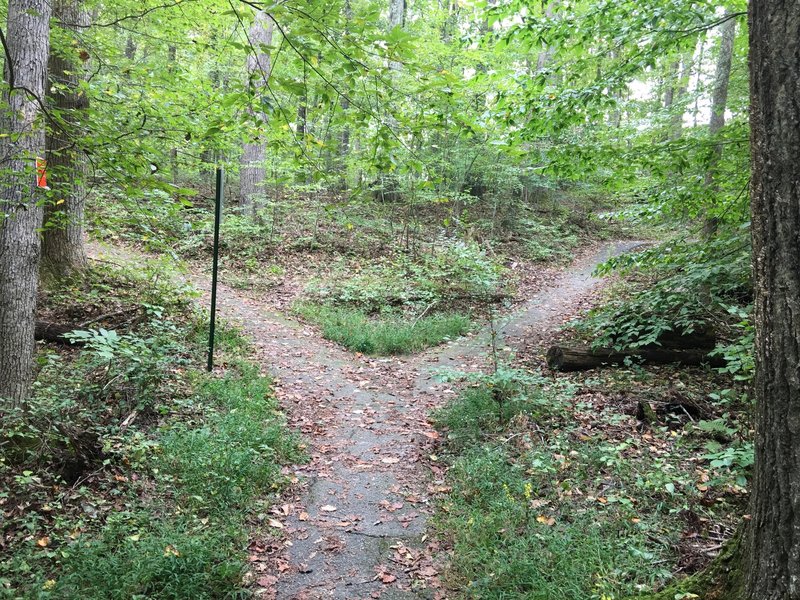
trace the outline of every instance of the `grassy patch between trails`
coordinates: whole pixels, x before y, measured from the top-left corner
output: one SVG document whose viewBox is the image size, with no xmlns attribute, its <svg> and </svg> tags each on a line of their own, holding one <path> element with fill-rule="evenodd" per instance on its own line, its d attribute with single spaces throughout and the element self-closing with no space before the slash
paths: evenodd
<svg viewBox="0 0 800 600">
<path fill-rule="evenodd" d="M 468 332 L 471 326 L 470 319 L 464 315 L 439 313 L 413 320 L 397 315 L 371 317 L 361 310 L 357 309 L 310 304 L 299 304 L 295 310 L 304 318 L 320 326 L 324 337 L 341 344 L 351 351 L 360 352 L 371 355 L 392 355 L 413 353 L 458 337 Z"/>
</svg>

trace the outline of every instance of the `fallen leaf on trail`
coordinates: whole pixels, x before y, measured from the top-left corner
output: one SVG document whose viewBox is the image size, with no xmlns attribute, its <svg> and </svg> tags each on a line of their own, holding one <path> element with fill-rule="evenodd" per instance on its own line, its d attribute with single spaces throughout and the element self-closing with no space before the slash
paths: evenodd
<svg viewBox="0 0 800 600">
<path fill-rule="evenodd" d="M 267 575 L 259 578 L 256 582 L 260 587 L 270 587 L 274 586 L 277 582 L 277 577 L 271 575 Z"/>
<path fill-rule="evenodd" d="M 171 556 L 179 557 L 180 556 L 180 552 L 173 546 L 172 545 L 168 545 L 167 547 L 166 545 L 164 552 L 164 556 L 168 556 L 173 555 Z"/>
<path fill-rule="evenodd" d="M 301 521 L 307 521 L 309 518 L 309 514 L 305 511 L 303 511 L 299 514 L 298 519 Z"/>
<path fill-rule="evenodd" d="M 269 518 L 268 522 L 271 527 L 279 529 L 283 529 L 284 527 L 283 523 L 275 519 Z"/>
<path fill-rule="evenodd" d="M 46 547 L 50 544 L 50 540 L 49 536 L 46 536 L 41 538 L 36 542 L 38 546 L 42 547 Z"/>
<path fill-rule="evenodd" d="M 332 505 L 325 505 L 321 507 L 321 511 L 328 512 L 333 512 L 337 510 L 337 507 L 336 507 Z"/>
<path fill-rule="evenodd" d="M 395 575 L 388 573 L 384 573 L 386 572 L 380 574 L 380 580 L 385 584 L 389 584 L 393 582 L 397 579 Z"/>
<path fill-rule="evenodd" d="M 548 517 L 544 515 L 541 515 L 536 518 L 536 521 L 542 524 L 546 524 L 547 526 L 551 526 L 555 524 L 555 519 L 552 517 Z"/>
<path fill-rule="evenodd" d="M 431 566 L 427 566 L 420 568 L 417 572 L 420 576 L 425 577 L 433 577 L 439 574 L 437 570 Z"/>
</svg>

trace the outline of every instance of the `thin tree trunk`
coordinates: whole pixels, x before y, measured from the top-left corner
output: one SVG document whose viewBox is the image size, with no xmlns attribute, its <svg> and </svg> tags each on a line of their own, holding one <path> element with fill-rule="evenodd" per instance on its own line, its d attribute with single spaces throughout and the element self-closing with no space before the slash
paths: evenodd
<svg viewBox="0 0 800 600">
<path fill-rule="evenodd" d="M 0 138 L 0 215 L 6 215 L 0 222 L 0 399 L 15 406 L 23 405 L 29 394 L 33 369 L 35 314 L 40 252 L 39 229 L 42 224 L 43 211 L 39 202 L 43 197 L 36 187 L 35 158 L 45 153 L 45 135 L 39 101 L 44 100 L 49 41 L 49 23 L 52 7 L 48 0 L 9 0 L 6 32 L 8 60 L 5 66 L 5 79 L 12 92 L 4 94 L 0 117 L 0 130 L 9 134 Z"/>
<path fill-rule="evenodd" d="M 348 123 L 347 115 L 350 105 L 348 97 L 342 96 L 340 100 L 341 109 L 344 116 L 344 125 L 340 135 L 339 146 L 339 153 L 342 165 L 342 172 L 346 171 L 344 164 L 350 149 L 350 129 Z M 349 36 L 349 24 L 352 20 L 353 14 L 350 0 L 345 0 L 344 7 L 345 31 L 345 36 Z"/>
<path fill-rule="evenodd" d="M 404 29 L 405 27 L 407 8 L 407 0 L 390 0 L 389 25 L 389 29 L 392 30 L 396 28 Z M 389 68 L 393 71 L 399 70 L 401 65 L 395 61 L 390 61 Z"/>
<path fill-rule="evenodd" d="M 697 127 L 698 123 L 699 107 L 699 100 L 702 90 L 703 66 L 705 55 L 705 49 L 706 37 L 704 32 L 701 37 L 697 66 L 696 83 L 694 93 L 695 98 L 693 112 L 693 126 Z"/>
<path fill-rule="evenodd" d="M 680 138 L 682 133 L 684 115 L 686 108 L 685 104 L 693 62 L 693 52 L 684 55 L 681 59 L 681 64 L 675 86 L 675 91 L 674 104 L 670 121 L 669 132 L 669 139 L 676 140 Z"/>
<path fill-rule="evenodd" d="M 174 186 L 177 184 L 179 176 L 178 161 L 178 149 L 174 145 L 170 150 L 170 160 L 171 180 Z M 168 48 L 168 63 L 170 72 L 174 72 L 177 66 L 177 47 L 171 44 Z"/>
<path fill-rule="evenodd" d="M 125 55 L 127 59 L 132 61 L 135 57 L 136 49 L 136 45 L 133 40 L 132 36 L 129 35 L 126 40 Z"/>
<path fill-rule="evenodd" d="M 42 242 L 42 258 L 40 273 L 51 277 L 61 278 L 86 268 L 87 260 L 83 231 L 85 196 L 86 192 L 85 183 L 88 173 L 86 156 L 76 143 L 80 136 L 79 128 L 85 121 L 85 113 L 88 107 L 88 98 L 78 85 L 85 77 L 77 55 L 75 42 L 78 29 L 89 27 L 89 13 L 84 9 L 82 0 L 56 0 L 53 4 L 54 15 L 70 38 L 59 53 L 51 49 L 48 66 L 50 83 L 48 94 L 49 105 L 59 120 L 59 125 L 50 125 L 46 140 L 49 183 L 53 190 L 49 202 L 45 203 L 44 216 L 45 227 Z"/>
<path fill-rule="evenodd" d="M 754 387 L 756 404 L 755 460 L 746 572 L 747 599 L 752 600 L 800 600 L 800 267 L 800 88 L 797 83 L 800 69 L 800 3 L 774 0 L 750 2 L 750 24 L 752 199 L 753 272 L 755 281 L 756 371 Z"/>
<path fill-rule="evenodd" d="M 538 55 L 536 68 L 537 72 L 541 71 L 551 62 L 555 49 L 553 45 L 548 46 Z M 546 5 L 544 9 L 544 16 L 548 19 L 553 19 L 560 4 L 560 0 L 550 0 Z"/>
<path fill-rule="evenodd" d="M 244 212 L 255 216 L 258 208 L 261 203 L 259 199 L 265 194 L 264 183 L 266 176 L 266 168 L 264 163 L 266 156 L 266 128 L 267 116 L 263 112 L 250 109 L 249 114 L 256 121 L 262 122 L 253 138 L 244 143 L 240 164 L 240 206 Z M 261 96 L 267 93 L 267 84 L 271 67 L 270 56 L 261 46 L 269 46 L 272 40 L 274 24 L 268 15 L 262 11 L 258 11 L 249 32 L 248 36 L 252 49 L 247 61 L 247 67 L 250 89 L 260 102 Z"/>
<path fill-rule="evenodd" d="M 734 43 L 736 32 L 736 18 L 729 18 L 722 26 L 720 43 L 712 99 L 711 116 L 709 126 L 709 133 L 712 140 L 716 137 L 724 126 L 732 61 Z M 719 188 L 715 180 L 717 167 L 722 156 L 723 147 L 721 143 L 717 143 L 713 148 L 706 173 L 704 183 L 709 192 L 711 199 L 709 208 L 713 208 L 716 203 L 716 197 Z M 704 233 L 708 236 L 714 235 L 720 223 L 718 217 L 712 213 L 705 218 Z"/>
</svg>

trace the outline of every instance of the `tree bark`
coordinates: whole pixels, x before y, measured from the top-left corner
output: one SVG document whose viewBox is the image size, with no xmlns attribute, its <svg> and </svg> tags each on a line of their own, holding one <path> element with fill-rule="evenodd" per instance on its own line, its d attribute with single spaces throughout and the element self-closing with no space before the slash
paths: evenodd
<svg viewBox="0 0 800 600">
<path fill-rule="evenodd" d="M 40 248 L 39 229 L 42 224 L 43 213 L 40 202 L 44 200 L 36 185 L 35 158 L 44 154 L 45 136 L 40 105 L 44 99 L 49 42 L 49 25 L 51 6 L 49 0 L 11 0 L 8 5 L 6 34 L 8 59 L 5 66 L 5 79 L 11 91 L 4 94 L 0 115 L 0 130 L 11 135 L 0 137 L 0 216 L 0 248 L 0 399 L 15 406 L 22 406 L 29 395 L 34 355 L 34 329 Z"/>
<path fill-rule="evenodd" d="M 84 77 L 76 44 L 78 29 L 89 27 L 89 13 L 84 9 L 82 0 L 56 0 L 53 4 L 54 15 L 64 29 L 67 39 L 58 51 L 51 50 L 48 64 L 50 85 L 48 92 L 48 102 L 59 123 L 48 128 L 46 140 L 47 153 L 48 181 L 53 191 L 44 209 L 45 227 L 42 242 L 42 260 L 40 270 L 43 275 L 60 278 L 85 269 L 88 261 L 84 241 L 83 229 L 85 197 L 85 183 L 88 173 L 86 157 L 76 141 L 80 138 L 80 127 L 85 123 L 88 98 L 79 86 Z"/>
<path fill-rule="evenodd" d="M 265 194 L 264 183 L 266 176 L 265 160 L 267 147 L 265 130 L 268 116 L 261 111 L 250 108 L 248 112 L 252 120 L 261 122 L 255 136 L 244 143 L 240 163 L 240 205 L 244 213 L 255 216 L 260 203 L 259 198 Z M 271 68 L 270 55 L 261 47 L 270 45 L 272 40 L 274 24 L 266 12 L 258 11 L 248 34 L 249 42 L 252 47 L 247 62 L 247 70 L 250 88 L 260 103 L 261 97 L 267 93 L 267 85 Z"/>
<path fill-rule="evenodd" d="M 746 597 L 750 600 L 800 600 L 800 267 L 800 77 L 800 3 L 780 0 L 750 2 L 751 146 L 752 165 L 751 198 L 753 269 L 755 286 L 756 370 L 754 388 L 756 407 L 755 461 L 746 573 Z"/>
</svg>

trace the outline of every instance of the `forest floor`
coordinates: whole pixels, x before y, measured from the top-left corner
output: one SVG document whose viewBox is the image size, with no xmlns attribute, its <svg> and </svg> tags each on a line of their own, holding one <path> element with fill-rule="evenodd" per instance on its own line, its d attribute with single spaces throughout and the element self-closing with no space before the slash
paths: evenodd
<svg viewBox="0 0 800 600">
<path fill-rule="evenodd" d="M 439 434 L 428 419 L 432 411 L 457 395 L 456 384 L 442 382 L 437 373 L 486 371 L 490 366 L 492 336 L 488 327 L 464 338 L 410 357 L 373 358 L 349 352 L 319 337 L 315 330 L 276 312 L 272 303 L 253 292 L 244 292 L 221 284 L 218 299 L 219 317 L 240 327 L 254 341 L 257 362 L 276 379 L 276 391 L 291 426 L 305 436 L 310 462 L 296 467 L 291 492 L 253 527 L 254 536 L 249 547 L 252 583 L 261 597 L 298 598 L 355 598 L 448 597 L 438 577 L 447 557 L 437 537 L 428 535 L 426 524 L 434 509 L 436 495 L 449 491 L 445 481 L 445 468 L 436 455 Z M 513 356 L 526 339 L 539 339 L 576 315 L 600 282 L 591 275 L 598 262 L 641 245 L 635 241 L 603 244 L 586 252 L 568 268 L 546 279 L 547 283 L 513 312 L 496 323 L 496 347 L 506 356 Z M 208 276 L 191 272 L 187 277 L 202 294 L 200 302 L 207 306 Z M 95 257 L 119 256 L 116 249 L 95 247 Z"/>
</svg>

